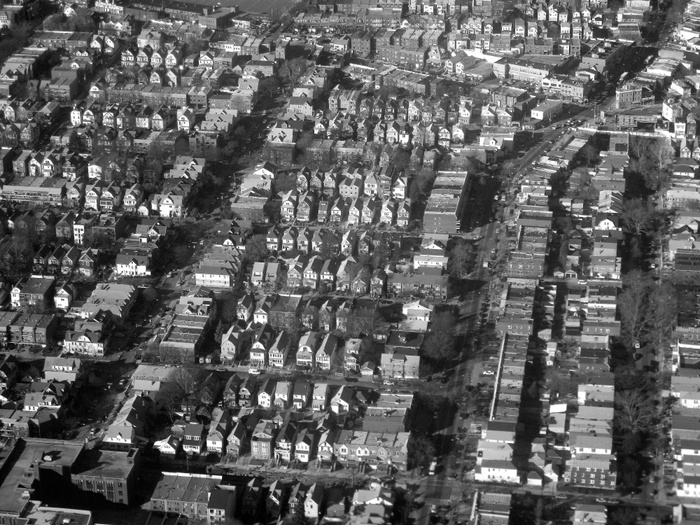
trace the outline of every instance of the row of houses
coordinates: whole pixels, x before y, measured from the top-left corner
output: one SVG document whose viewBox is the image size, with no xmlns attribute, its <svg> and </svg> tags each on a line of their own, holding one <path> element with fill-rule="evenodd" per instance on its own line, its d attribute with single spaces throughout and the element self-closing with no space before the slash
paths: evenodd
<svg viewBox="0 0 700 525">
<path fill-rule="evenodd" d="M 258 477 L 239 477 L 235 479 L 209 475 L 165 472 L 160 479 L 148 505 L 151 510 L 162 512 L 176 512 L 191 519 L 205 520 L 209 525 L 214 525 L 235 519 L 252 520 L 261 518 L 280 519 L 284 516 L 302 515 L 315 520 L 323 518 L 336 520 L 354 516 L 357 523 L 372 522 L 378 519 L 388 519 L 393 509 L 395 498 L 390 489 L 376 483 L 367 489 L 327 490 L 320 484 L 277 480 L 266 486 Z"/>
</svg>

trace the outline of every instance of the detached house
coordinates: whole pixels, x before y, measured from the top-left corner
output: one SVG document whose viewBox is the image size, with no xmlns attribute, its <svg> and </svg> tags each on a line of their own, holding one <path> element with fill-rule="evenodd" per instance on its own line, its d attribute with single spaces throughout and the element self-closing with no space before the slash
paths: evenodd
<svg viewBox="0 0 700 525">
<path fill-rule="evenodd" d="M 328 383 L 315 383 L 312 396 L 312 409 L 315 411 L 322 412 L 326 410 L 328 402 L 329 388 Z"/>
<path fill-rule="evenodd" d="M 332 334 L 327 334 L 321 343 L 316 353 L 315 359 L 318 367 L 322 370 L 331 370 L 331 368 L 335 354 L 338 345 L 338 341 L 336 336 Z"/>
<path fill-rule="evenodd" d="M 315 450 L 316 442 L 316 436 L 307 428 L 302 428 L 297 435 L 295 445 L 295 454 L 294 456 L 297 461 L 303 464 L 308 464 L 312 458 Z"/>
<path fill-rule="evenodd" d="M 315 354 L 319 339 L 318 333 L 314 331 L 310 331 L 301 336 L 298 344 L 298 348 L 296 356 L 296 363 L 298 367 L 304 367 L 309 368 L 313 367 Z"/>
<path fill-rule="evenodd" d="M 266 460 L 272 457 L 274 446 L 273 440 L 275 432 L 275 428 L 274 423 L 270 420 L 260 420 L 254 429 L 251 441 L 251 455 L 253 459 Z"/>
<path fill-rule="evenodd" d="M 311 384 L 305 381 L 300 380 L 295 383 L 293 389 L 292 403 L 295 410 L 300 411 L 304 410 L 308 406 L 311 394 Z"/>
<path fill-rule="evenodd" d="M 220 408 L 215 408 L 212 412 L 212 418 L 206 441 L 206 448 L 209 453 L 225 454 L 226 441 L 228 434 L 230 422 L 229 410 L 223 410 Z"/>
<path fill-rule="evenodd" d="M 287 360 L 289 352 L 291 348 L 292 341 L 289 333 L 283 330 L 279 334 L 270 348 L 268 355 L 268 361 L 270 366 L 278 368 L 283 368 Z"/>
<path fill-rule="evenodd" d="M 183 448 L 186 453 L 200 454 L 204 449 L 205 443 L 203 439 L 204 427 L 202 424 L 188 424 L 185 428 L 184 433 Z"/>
</svg>

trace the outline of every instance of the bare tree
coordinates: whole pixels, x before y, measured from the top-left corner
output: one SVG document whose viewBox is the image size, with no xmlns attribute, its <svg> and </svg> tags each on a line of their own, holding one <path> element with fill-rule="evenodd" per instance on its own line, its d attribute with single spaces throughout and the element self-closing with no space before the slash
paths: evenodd
<svg viewBox="0 0 700 525">
<path fill-rule="evenodd" d="M 202 390 L 204 383 L 204 371 L 201 369 L 193 368 L 177 367 L 168 378 L 169 382 L 174 386 L 176 392 L 179 391 L 181 404 L 189 413 L 193 409 L 201 396 Z"/>
<path fill-rule="evenodd" d="M 299 57 L 285 62 L 281 67 L 279 73 L 282 78 L 288 79 L 290 86 L 290 91 L 292 91 L 301 77 L 305 74 L 308 68 L 308 63 L 306 59 Z"/>
<path fill-rule="evenodd" d="M 519 169 L 519 164 L 512 160 L 506 160 L 501 166 L 498 172 L 499 177 L 503 183 L 509 183 L 511 180 L 517 173 Z"/>
<path fill-rule="evenodd" d="M 645 162 L 643 166 L 647 168 L 642 171 L 649 188 L 656 191 L 662 188 L 668 181 L 669 176 L 668 171 L 668 167 L 674 157 L 674 152 L 669 141 L 664 138 L 660 138 L 650 144 L 645 150 Z"/>
<path fill-rule="evenodd" d="M 642 175 L 648 188 L 654 191 L 657 191 L 665 186 L 669 179 L 669 174 L 668 167 L 672 160 L 674 153 L 670 143 L 666 138 L 657 139 L 649 139 L 644 138 L 640 139 L 630 140 L 630 147 L 631 161 L 630 168 Z"/>
<path fill-rule="evenodd" d="M 158 392 L 156 400 L 159 407 L 164 410 L 170 421 L 173 421 L 177 412 L 181 409 L 182 401 L 182 393 L 179 387 L 172 383 L 165 383 Z"/>
<path fill-rule="evenodd" d="M 618 295 L 618 311 L 620 312 L 623 336 L 627 341 L 628 345 L 636 343 L 641 337 L 648 325 L 648 320 L 647 316 L 648 312 L 649 304 L 648 298 L 653 284 L 649 276 L 637 270 L 629 273 L 626 277 L 625 288 L 623 292 Z"/>
<path fill-rule="evenodd" d="M 448 263 L 448 269 L 452 277 L 460 279 L 464 277 L 470 270 L 474 262 L 475 254 L 472 246 L 464 241 L 459 243 L 455 243 L 450 253 Z"/>
<path fill-rule="evenodd" d="M 655 209 L 653 205 L 647 201 L 636 198 L 634 199 L 626 199 L 623 203 L 621 217 L 628 231 L 638 236 L 650 230 L 654 223 L 655 215 Z"/>
<path fill-rule="evenodd" d="M 647 430 L 653 422 L 654 417 L 653 406 L 649 401 L 648 397 L 640 390 L 624 390 L 616 393 L 615 400 L 615 406 L 616 410 L 615 415 L 616 422 L 620 425 L 620 431 L 625 432 L 637 433 Z"/>
<path fill-rule="evenodd" d="M 677 322 L 678 310 L 678 301 L 676 289 L 672 286 L 666 283 L 662 282 L 649 295 L 648 321 L 649 329 L 648 339 L 653 345 L 657 352 L 663 352 L 670 344 L 674 328 Z M 659 361 L 664 357 L 662 355 L 657 357 Z"/>
</svg>

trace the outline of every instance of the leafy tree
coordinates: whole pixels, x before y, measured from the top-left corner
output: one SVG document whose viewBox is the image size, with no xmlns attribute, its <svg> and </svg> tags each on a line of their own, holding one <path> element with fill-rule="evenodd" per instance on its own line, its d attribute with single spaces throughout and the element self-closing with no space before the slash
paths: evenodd
<svg viewBox="0 0 700 525">
<path fill-rule="evenodd" d="M 433 443 L 430 438 L 422 434 L 412 432 L 409 439 L 408 446 L 408 460 L 409 468 L 427 468 L 435 456 L 436 451 Z"/>
<path fill-rule="evenodd" d="M 348 319 L 347 333 L 351 337 L 356 337 L 369 336 L 373 334 L 375 326 L 379 318 L 379 313 L 374 313 L 370 310 L 359 311 Z"/>
<path fill-rule="evenodd" d="M 157 405 L 164 410 L 170 421 L 174 421 L 176 413 L 181 409 L 182 392 L 178 386 L 172 383 L 164 383 L 162 386 L 157 395 Z"/>
<path fill-rule="evenodd" d="M 228 294 L 220 301 L 220 315 L 221 321 L 227 324 L 232 323 L 236 319 L 237 315 L 237 298 L 232 294 Z"/>
<path fill-rule="evenodd" d="M 279 78 L 274 76 L 269 76 L 261 79 L 258 87 L 259 101 L 268 101 L 273 100 L 278 96 L 279 92 L 281 86 Z"/>
<path fill-rule="evenodd" d="M 406 169 L 409 165 L 411 156 L 410 151 L 406 149 L 401 147 L 397 147 L 391 160 L 391 163 L 397 171 L 401 171 Z"/>
<path fill-rule="evenodd" d="M 499 170 L 499 174 L 507 180 L 510 180 L 518 171 L 520 167 L 518 163 L 514 160 L 510 159 L 505 161 L 501 166 Z"/>
<path fill-rule="evenodd" d="M 585 167 L 586 166 L 590 166 L 598 159 L 600 155 L 599 150 L 590 144 L 586 144 L 579 152 L 578 155 L 581 159 Z"/>
<path fill-rule="evenodd" d="M 308 61 L 304 58 L 299 57 L 291 60 L 287 60 L 280 68 L 279 73 L 280 77 L 288 81 L 290 85 L 290 92 L 296 86 L 300 78 L 305 74 L 308 69 Z"/>
<path fill-rule="evenodd" d="M 475 253 L 472 245 L 466 242 L 456 242 L 450 251 L 448 263 L 448 270 L 451 276 L 455 278 L 460 279 L 470 272 L 473 266 L 475 257 Z"/>
<path fill-rule="evenodd" d="M 29 22 L 23 21 L 11 28 L 9 36 L 0 41 L 0 58 L 4 59 L 15 51 L 27 45 L 34 28 Z"/>
<path fill-rule="evenodd" d="M 577 384 L 571 380 L 567 371 L 564 375 L 561 371 L 554 367 L 547 367 L 545 374 L 545 378 L 548 388 L 555 394 L 559 396 L 559 398 L 564 398 L 576 394 Z"/>
<path fill-rule="evenodd" d="M 14 282 L 30 271 L 33 263 L 34 249 L 33 243 L 28 236 L 20 232 L 15 232 L 11 240 L 7 245 L 7 248 L 0 258 L 0 272 L 9 281 Z"/>
<path fill-rule="evenodd" d="M 267 241 L 265 235 L 257 234 L 247 240 L 245 246 L 244 259 L 246 263 L 250 263 L 263 260 L 269 255 L 269 251 L 267 247 Z"/>
<path fill-rule="evenodd" d="M 67 18 L 64 13 L 55 13 L 57 14 L 51 15 L 44 20 L 42 24 L 44 30 L 65 30 L 66 26 Z"/>
<path fill-rule="evenodd" d="M 375 269 L 383 268 L 387 265 L 391 258 L 392 254 L 392 249 L 391 245 L 385 242 L 382 242 L 375 248 L 371 255 L 372 264 L 371 267 Z"/>
<path fill-rule="evenodd" d="M 454 334 L 456 323 L 456 318 L 454 314 L 448 311 L 434 314 L 430 327 L 430 331 L 425 338 L 423 346 L 423 353 L 429 359 L 444 364 L 455 357 L 455 345 Z"/>
<path fill-rule="evenodd" d="M 289 172 L 278 174 L 275 178 L 273 183 L 274 187 L 274 193 L 278 194 L 283 193 L 296 189 L 297 185 L 297 178 L 295 172 Z"/>
<path fill-rule="evenodd" d="M 412 177 L 409 189 L 409 197 L 412 202 L 422 202 L 426 200 L 430 192 L 436 177 L 436 173 L 432 170 L 428 168 L 424 168 Z"/>
<path fill-rule="evenodd" d="M 270 223 L 275 224 L 279 223 L 281 219 L 281 199 L 269 199 L 265 204 L 263 208 L 264 215 Z"/>
</svg>

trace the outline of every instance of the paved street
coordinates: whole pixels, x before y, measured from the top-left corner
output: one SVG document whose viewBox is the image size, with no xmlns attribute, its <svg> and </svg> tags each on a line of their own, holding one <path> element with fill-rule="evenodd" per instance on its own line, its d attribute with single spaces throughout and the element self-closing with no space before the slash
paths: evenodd
<svg viewBox="0 0 700 525">
<path fill-rule="evenodd" d="M 496 247 L 500 224 L 496 222 L 489 222 L 496 187 L 485 185 L 480 185 L 473 188 L 474 201 L 480 204 L 468 207 L 462 222 L 462 230 L 477 238 L 482 237 L 476 244 L 477 254 L 475 269 L 469 277 L 468 292 L 461 299 L 459 307 L 458 333 L 462 334 L 462 356 L 445 388 L 454 400 L 470 385 L 477 384 L 479 371 L 478 358 L 472 351 L 472 345 L 480 327 L 483 301 L 487 298 L 491 270 L 483 267 L 484 262 L 489 260 L 492 249 Z M 426 476 L 419 482 L 418 497 L 424 499 L 426 506 L 439 506 L 461 499 L 466 486 L 462 480 L 461 452 L 449 451 L 455 445 L 459 428 L 465 424 L 457 410 L 451 424 L 438 432 L 443 449 L 436 452 L 445 458 L 439 465 L 435 476 Z M 416 514 L 417 523 L 429 523 L 430 512 L 421 512 Z"/>
</svg>

